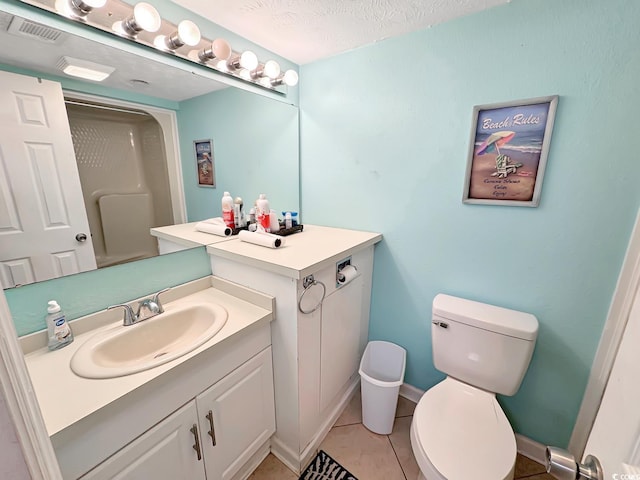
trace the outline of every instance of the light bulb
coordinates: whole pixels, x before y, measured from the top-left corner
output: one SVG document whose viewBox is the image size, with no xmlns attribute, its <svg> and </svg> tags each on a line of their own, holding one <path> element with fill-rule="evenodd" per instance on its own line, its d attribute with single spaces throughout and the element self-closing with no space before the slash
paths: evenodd
<svg viewBox="0 0 640 480">
<path fill-rule="evenodd" d="M 292 87 L 296 85 L 298 85 L 297 84 L 299 80 L 298 73 L 293 70 L 287 70 L 284 74 L 283 79 L 283 83 L 288 86 Z"/>
<path fill-rule="evenodd" d="M 57 12 L 68 17 L 84 19 L 94 8 L 101 8 L 106 4 L 106 0 L 55 0 L 54 7 Z"/>
<path fill-rule="evenodd" d="M 198 27 L 194 22 L 188 20 L 184 20 L 179 23 L 178 28 L 178 35 L 181 41 L 185 44 L 189 46 L 193 46 L 197 45 L 200 41 L 201 35 L 200 31 Z"/>
<path fill-rule="evenodd" d="M 206 61 L 215 59 L 226 60 L 231 56 L 232 51 L 229 43 L 225 39 L 219 38 L 213 41 L 209 47 L 201 50 L 198 54 L 200 61 L 204 63 Z"/>
<path fill-rule="evenodd" d="M 280 73 L 281 69 L 279 64 L 276 61 L 270 60 L 265 63 L 264 67 L 263 72 L 264 75 L 271 79 L 274 79 L 278 77 Z"/>
<path fill-rule="evenodd" d="M 54 6 L 56 12 L 60 14 L 68 17 L 72 17 L 76 16 L 74 13 L 68 0 L 56 0 Z"/>
<path fill-rule="evenodd" d="M 290 87 L 297 85 L 299 78 L 297 73 L 293 70 L 287 70 L 285 73 L 279 76 L 274 80 L 270 81 L 272 86 L 276 86 L 284 84 Z"/>
<path fill-rule="evenodd" d="M 73 10 L 82 15 L 86 15 L 95 8 L 101 8 L 106 4 L 106 0 L 69 0 Z"/>
<path fill-rule="evenodd" d="M 258 83 L 264 87 L 271 88 L 272 86 L 271 80 L 270 78 L 265 76 L 266 77 L 261 77 L 258 82 Z"/>
<path fill-rule="evenodd" d="M 249 70 L 245 69 L 241 69 L 239 73 L 239 75 L 242 79 L 247 80 L 251 80 L 251 73 Z"/>
<path fill-rule="evenodd" d="M 121 22 L 115 22 L 112 27 L 114 31 L 133 37 L 143 30 L 154 33 L 159 30 L 162 20 L 157 10 L 151 5 L 144 2 L 140 2 L 134 6 L 133 14 L 131 15 Z"/>
<path fill-rule="evenodd" d="M 154 38 L 154 39 L 153 43 L 156 48 L 160 50 L 167 51 L 168 49 L 167 44 L 166 46 L 167 37 L 164 35 L 159 35 Z"/>
<path fill-rule="evenodd" d="M 240 55 L 239 65 L 243 68 L 251 71 L 257 68 L 259 63 L 256 54 L 252 52 L 247 50 L 247 51 L 243 52 L 241 56 Z"/>
<path fill-rule="evenodd" d="M 177 31 L 165 38 L 165 48 L 172 50 L 182 47 L 184 45 L 195 46 L 200 42 L 201 36 L 200 30 L 194 22 L 188 20 L 184 20 L 179 23 Z"/>
<path fill-rule="evenodd" d="M 222 61 L 218 61 L 216 65 L 215 65 L 218 70 L 225 73 L 229 72 L 229 68 L 226 60 L 220 60 Z"/>
<path fill-rule="evenodd" d="M 142 1 L 134 6 L 134 15 L 135 21 L 142 30 L 153 33 L 159 30 L 161 23 L 161 18 L 159 12 L 151 5 Z"/>
</svg>

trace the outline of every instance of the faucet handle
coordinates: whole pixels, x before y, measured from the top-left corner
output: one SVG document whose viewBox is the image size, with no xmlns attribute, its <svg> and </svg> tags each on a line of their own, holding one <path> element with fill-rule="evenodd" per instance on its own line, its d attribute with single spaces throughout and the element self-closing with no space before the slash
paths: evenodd
<svg viewBox="0 0 640 480">
<path fill-rule="evenodd" d="M 159 314 L 164 312 L 164 309 L 161 303 L 159 298 L 160 294 L 164 293 L 170 290 L 170 288 L 165 288 L 158 292 L 152 297 L 152 301 L 156 304 L 158 308 L 158 312 L 157 313 Z"/>
<path fill-rule="evenodd" d="M 125 304 L 119 304 L 115 305 L 109 306 L 106 308 L 109 310 L 121 307 L 124 308 L 124 312 L 123 323 L 124 326 L 128 326 L 132 325 L 137 321 L 137 317 L 133 310 L 129 305 Z"/>
</svg>

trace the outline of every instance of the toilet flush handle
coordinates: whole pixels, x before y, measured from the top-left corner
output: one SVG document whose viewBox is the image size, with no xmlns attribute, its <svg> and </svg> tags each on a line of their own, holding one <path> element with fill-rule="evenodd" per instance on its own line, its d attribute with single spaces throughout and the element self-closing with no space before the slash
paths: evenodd
<svg viewBox="0 0 640 480">
<path fill-rule="evenodd" d="M 447 323 L 439 321 L 433 321 L 432 323 L 442 328 L 446 329 L 450 326 Z"/>
</svg>

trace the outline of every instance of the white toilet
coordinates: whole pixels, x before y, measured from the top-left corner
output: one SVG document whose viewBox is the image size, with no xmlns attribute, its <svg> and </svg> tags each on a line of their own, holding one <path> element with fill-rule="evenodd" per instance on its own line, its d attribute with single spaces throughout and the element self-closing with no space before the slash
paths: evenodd
<svg viewBox="0 0 640 480">
<path fill-rule="evenodd" d="M 441 294 L 433 300 L 432 343 L 435 368 L 447 374 L 447 378 L 427 391 L 416 406 L 411 426 L 411 445 L 421 471 L 418 480 L 513 480 L 517 451 L 514 433 L 503 411 L 495 398 L 495 394 L 512 395 L 516 393 L 526 372 L 533 352 L 538 330 L 538 321 L 534 315 Z"/>
</svg>

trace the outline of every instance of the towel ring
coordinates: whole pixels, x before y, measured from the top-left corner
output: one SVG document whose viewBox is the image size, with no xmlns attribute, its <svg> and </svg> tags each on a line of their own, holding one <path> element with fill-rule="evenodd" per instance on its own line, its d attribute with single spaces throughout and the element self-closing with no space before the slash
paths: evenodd
<svg viewBox="0 0 640 480">
<path fill-rule="evenodd" d="M 314 275 L 310 275 L 305 277 L 303 281 L 304 290 L 300 296 L 298 303 L 298 308 L 301 313 L 305 314 L 309 314 L 315 311 L 321 306 L 326 294 L 326 287 L 324 283 L 320 281 L 315 280 Z M 306 293 L 315 285 L 320 285 L 323 289 L 322 297 L 318 303 L 313 309 L 309 310 L 304 310 L 301 305 L 301 303 Z"/>
</svg>

